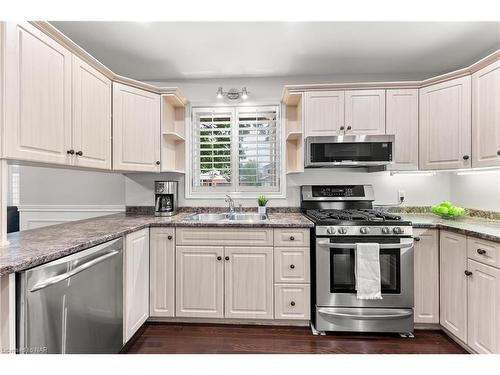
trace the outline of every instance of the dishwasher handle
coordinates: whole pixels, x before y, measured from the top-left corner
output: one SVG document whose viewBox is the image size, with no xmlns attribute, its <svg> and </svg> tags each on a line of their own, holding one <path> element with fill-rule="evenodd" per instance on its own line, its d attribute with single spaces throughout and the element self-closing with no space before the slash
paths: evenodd
<svg viewBox="0 0 500 375">
<path fill-rule="evenodd" d="M 35 292 L 65 280 L 93 266 L 99 263 L 120 253 L 120 251 L 116 250 L 112 250 L 96 258 L 77 267 L 72 270 L 60 275 L 54 276 L 40 282 L 34 285 L 30 292 Z"/>
</svg>

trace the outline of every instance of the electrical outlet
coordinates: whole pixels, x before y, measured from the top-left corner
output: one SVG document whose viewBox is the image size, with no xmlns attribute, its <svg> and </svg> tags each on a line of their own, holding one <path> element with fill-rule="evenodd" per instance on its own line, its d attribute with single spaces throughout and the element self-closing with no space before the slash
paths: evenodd
<svg viewBox="0 0 500 375">
<path fill-rule="evenodd" d="M 403 202 L 405 199 L 405 191 L 403 190 L 398 190 L 398 200 L 399 202 Z"/>
</svg>

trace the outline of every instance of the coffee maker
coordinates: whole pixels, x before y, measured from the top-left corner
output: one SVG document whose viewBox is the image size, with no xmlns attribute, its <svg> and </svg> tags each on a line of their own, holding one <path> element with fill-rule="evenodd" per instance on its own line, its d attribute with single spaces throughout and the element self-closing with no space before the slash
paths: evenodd
<svg viewBox="0 0 500 375">
<path fill-rule="evenodd" d="M 176 214 L 177 210 L 177 203 L 178 181 L 155 181 L 155 216 L 172 216 Z"/>
</svg>

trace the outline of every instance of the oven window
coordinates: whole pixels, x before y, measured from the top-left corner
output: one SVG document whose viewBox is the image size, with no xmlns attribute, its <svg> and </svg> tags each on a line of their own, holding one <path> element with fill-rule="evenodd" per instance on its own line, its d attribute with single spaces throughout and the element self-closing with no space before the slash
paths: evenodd
<svg viewBox="0 0 500 375">
<path fill-rule="evenodd" d="M 344 160 L 355 161 L 363 161 L 367 162 L 372 161 L 392 161 L 392 144 L 389 142 L 374 142 L 370 143 L 313 143 L 310 145 L 311 149 L 311 162 L 315 163 L 336 162 L 340 162 Z"/>
<path fill-rule="evenodd" d="M 356 293 L 355 286 L 355 249 L 340 249 L 330 248 L 330 293 Z M 380 249 L 380 256 L 381 282 L 381 290 L 382 294 L 401 294 L 401 278 L 400 249 Z"/>
</svg>

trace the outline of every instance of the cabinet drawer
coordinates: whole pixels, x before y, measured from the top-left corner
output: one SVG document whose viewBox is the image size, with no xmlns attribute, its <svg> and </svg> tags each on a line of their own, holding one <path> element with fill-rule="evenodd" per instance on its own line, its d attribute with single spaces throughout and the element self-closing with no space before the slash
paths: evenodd
<svg viewBox="0 0 500 375">
<path fill-rule="evenodd" d="M 310 284 L 284 284 L 282 285 L 275 285 L 275 319 L 285 319 L 308 320 L 310 319 Z"/>
<path fill-rule="evenodd" d="M 500 268 L 500 243 L 496 243 L 491 241 L 479 239 L 478 238 L 468 237 L 467 246 L 467 252 L 468 258 L 473 259 L 479 262 L 498 268 Z"/>
<path fill-rule="evenodd" d="M 290 246 L 297 247 L 304 246 L 309 247 L 310 245 L 309 239 L 310 233 L 310 229 L 302 229 L 292 228 L 288 229 L 285 228 L 281 229 L 274 229 L 274 246 Z"/>
<path fill-rule="evenodd" d="M 260 228 L 219 228 L 200 227 L 196 228 L 176 228 L 176 245 L 201 245 L 232 246 L 273 246 L 273 230 Z"/>
<path fill-rule="evenodd" d="M 276 247 L 274 250 L 274 279 L 275 283 L 310 283 L 310 253 L 309 248 L 296 248 L 288 247 L 282 248 Z"/>
</svg>

